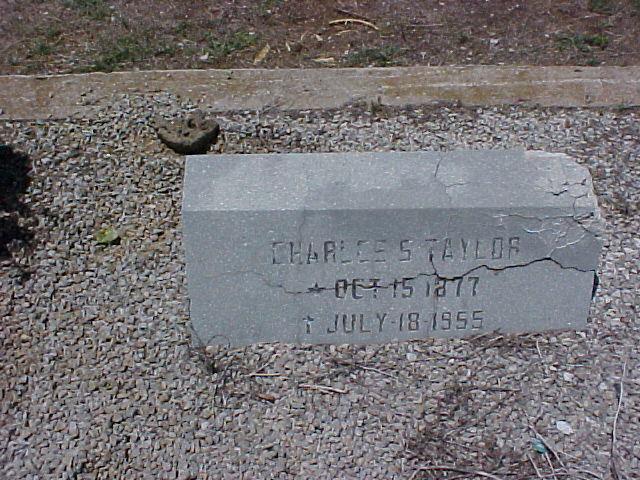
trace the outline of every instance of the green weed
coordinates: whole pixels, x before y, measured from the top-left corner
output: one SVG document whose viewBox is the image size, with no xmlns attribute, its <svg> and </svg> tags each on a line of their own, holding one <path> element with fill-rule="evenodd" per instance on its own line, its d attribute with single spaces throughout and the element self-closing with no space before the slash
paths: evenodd
<svg viewBox="0 0 640 480">
<path fill-rule="evenodd" d="M 177 52 L 177 46 L 173 43 L 158 43 L 153 49 L 154 55 L 161 56 L 166 56 L 170 57 L 174 56 Z"/>
<path fill-rule="evenodd" d="M 44 36 L 49 40 L 56 40 L 63 32 L 62 28 L 57 25 L 53 25 L 49 24 L 51 25 L 47 25 L 43 32 Z"/>
<path fill-rule="evenodd" d="M 558 40 L 561 50 L 571 47 L 575 48 L 581 52 L 586 53 L 590 52 L 594 46 L 605 50 L 609 43 L 609 39 L 606 35 L 600 34 L 591 35 L 575 34 L 577 35 L 560 37 Z"/>
<path fill-rule="evenodd" d="M 184 20 L 180 20 L 176 25 L 174 29 L 174 32 L 178 35 L 185 36 L 191 26 L 189 22 Z"/>
<path fill-rule="evenodd" d="M 72 9 L 77 11 L 83 15 L 88 17 L 93 20 L 103 20 L 110 15 L 110 11 L 109 7 L 104 0 L 64 0 L 64 5 Z"/>
<path fill-rule="evenodd" d="M 372 48 L 366 48 L 349 54 L 344 60 L 347 65 L 352 66 L 366 66 L 371 65 L 383 67 L 391 65 L 395 63 L 395 58 L 400 51 L 399 47 L 392 45 L 385 45 L 387 46 Z"/>
<path fill-rule="evenodd" d="M 219 60 L 226 57 L 234 52 L 243 50 L 255 44 L 257 40 L 256 36 L 243 31 L 239 31 L 229 35 L 225 36 L 222 41 L 214 38 L 210 35 L 207 35 L 207 51 L 211 60 Z"/>
<path fill-rule="evenodd" d="M 611 0 L 589 0 L 588 5 L 588 9 L 593 12 L 603 14 L 609 14 L 613 12 L 614 6 Z"/>
<path fill-rule="evenodd" d="M 258 8 L 259 14 L 262 16 L 269 14 L 273 9 L 279 7 L 283 3 L 282 0 L 263 0 L 259 3 Z"/>
<path fill-rule="evenodd" d="M 34 40 L 30 49 L 30 54 L 37 56 L 45 56 L 49 55 L 53 52 L 59 36 L 62 34 L 62 29 L 56 25 L 50 24 L 43 28 L 38 28 L 35 33 Z"/>
<path fill-rule="evenodd" d="M 48 56 L 53 52 L 53 48 L 51 44 L 44 40 L 38 39 L 35 43 L 31 50 L 31 54 L 38 56 Z"/>
<path fill-rule="evenodd" d="M 151 47 L 147 37 L 139 35 L 127 35 L 129 36 L 120 37 L 114 40 L 110 40 L 103 43 L 100 51 L 94 63 L 93 70 L 108 72 L 112 71 L 121 65 L 143 60 L 153 54 L 155 50 Z"/>
<path fill-rule="evenodd" d="M 461 32 L 458 36 L 458 40 L 459 44 L 464 44 L 468 43 L 471 39 L 471 36 L 465 32 Z"/>
</svg>

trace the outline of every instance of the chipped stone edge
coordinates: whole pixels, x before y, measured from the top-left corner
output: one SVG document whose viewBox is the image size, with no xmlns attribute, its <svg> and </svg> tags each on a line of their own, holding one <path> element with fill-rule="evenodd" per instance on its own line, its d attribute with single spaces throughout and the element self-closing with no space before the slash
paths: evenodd
<svg viewBox="0 0 640 480">
<path fill-rule="evenodd" d="M 414 67 L 311 69 L 253 69 L 142 71 L 56 75 L 18 75 L 0 76 L 0 120 L 41 120 L 72 117 L 93 118 L 99 109 L 112 104 L 115 97 L 123 94 L 140 95 L 158 93 L 170 93 L 216 111 L 247 110 L 274 108 L 289 110 L 335 108 L 358 102 L 397 106 L 451 103 L 467 106 L 518 105 L 553 107 L 640 107 L 640 66 L 624 67 L 591 67 L 489 66 L 433 67 L 418 66 Z"/>
</svg>

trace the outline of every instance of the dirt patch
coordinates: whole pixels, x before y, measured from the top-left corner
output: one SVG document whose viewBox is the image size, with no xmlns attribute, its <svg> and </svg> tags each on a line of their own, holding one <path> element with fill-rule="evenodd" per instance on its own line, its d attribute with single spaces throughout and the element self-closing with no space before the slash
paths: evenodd
<svg viewBox="0 0 640 480">
<path fill-rule="evenodd" d="M 243 0 L 219 2 L 196 0 L 191 2 L 103 0 L 10 0 L 3 5 L 0 27 L 4 42 L 0 49 L 0 73 L 13 74 L 187 68 L 263 68 L 351 66 L 504 64 L 562 65 L 635 65 L 640 63 L 640 0 L 589 0 L 569 1 L 533 0 L 526 2 L 470 0 L 428 1 L 397 0 L 393 2 L 369 1 L 345 1 Z"/>
</svg>

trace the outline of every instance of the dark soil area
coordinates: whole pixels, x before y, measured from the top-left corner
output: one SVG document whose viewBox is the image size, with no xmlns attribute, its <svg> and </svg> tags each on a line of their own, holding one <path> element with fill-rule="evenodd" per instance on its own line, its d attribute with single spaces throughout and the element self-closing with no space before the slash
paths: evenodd
<svg viewBox="0 0 640 480">
<path fill-rule="evenodd" d="M 31 235 L 27 228 L 21 225 L 20 218 L 29 216 L 29 210 L 23 203 L 22 198 L 30 182 L 29 173 L 30 166 L 28 157 L 23 154 L 16 152 L 9 146 L 0 144 L 0 260 L 10 258 L 10 247 L 14 242 L 25 243 L 31 239 Z"/>
<path fill-rule="evenodd" d="M 0 18 L 0 73 L 10 74 L 189 68 L 269 68 L 347 66 L 505 64 L 562 65 L 636 65 L 640 63 L 640 0 L 532 0 L 526 1 L 488 0 L 395 0 L 391 1 L 233 0 L 218 1 L 124 0 L 3 0 Z"/>
</svg>

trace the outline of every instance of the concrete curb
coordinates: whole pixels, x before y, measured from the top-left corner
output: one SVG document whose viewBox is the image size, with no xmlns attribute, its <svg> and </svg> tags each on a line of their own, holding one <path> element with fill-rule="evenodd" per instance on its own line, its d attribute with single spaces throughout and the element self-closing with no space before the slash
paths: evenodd
<svg viewBox="0 0 640 480">
<path fill-rule="evenodd" d="M 265 70 L 261 69 L 148 71 L 38 76 L 0 76 L 0 119 L 11 120 L 81 117 L 91 118 L 98 107 L 110 104 L 116 95 L 125 93 L 137 95 L 158 92 L 169 92 L 213 108 L 217 111 L 267 108 L 299 109 L 337 108 L 349 103 L 360 101 L 374 101 L 393 106 L 436 104 L 450 101 L 469 106 L 517 104 L 566 107 L 640 106 L 640 67 L 601 67 L 469 66 L 465 67 L 429 67 Z"/>
</svg>

